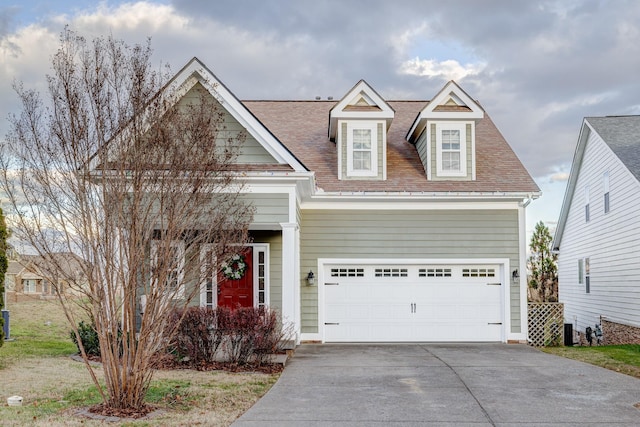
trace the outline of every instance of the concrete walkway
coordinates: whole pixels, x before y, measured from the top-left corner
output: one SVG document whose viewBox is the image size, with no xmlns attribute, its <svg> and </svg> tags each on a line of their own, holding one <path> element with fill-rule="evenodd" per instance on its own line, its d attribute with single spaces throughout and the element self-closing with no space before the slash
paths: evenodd
<svg viewBox="0 0 640 427">
<path fill-rule="evenodd" d="M 640 426 L 640 410 L 633 406 L 640 401 L 640 380 L 590 365 L 546 354 L 524 345 L 488 344 L 413 344 L 345 345 L 301 345 L 274 387 L 235 423 L 234 427 L 261 426 L 421 426 L 553 426 L 558 425 L 587 426 Z"/>
</svg>

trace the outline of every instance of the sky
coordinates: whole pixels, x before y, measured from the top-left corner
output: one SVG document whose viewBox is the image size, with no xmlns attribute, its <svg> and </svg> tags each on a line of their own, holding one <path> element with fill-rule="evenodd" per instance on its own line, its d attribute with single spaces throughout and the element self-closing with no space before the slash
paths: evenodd
<svg viewBox="0 0 640 427">
<path fill-rule="evenodd" d="M 317 96 L 339 99 L 361 79 L 365 79 L 384 99 L 430 99 L 450 80 L 455 80 L 465 91 L 480 102 L 544 193 L 527 207 L 527 229 L 530 234 L 536 222 L 543 221 L 553 231 L 558 218 L 583 116 L 640 114 L 640 3 L 636 0 L 584 1 L 442 0 L 327 0 L 323 1 L 293 0 L 151 0 L 147 1 L 41 0 L 3 0 L 0 4 L 0 139 L 7 133 L 7 116 L 20 110 L 12 83 L 21 81 L 24 87 L 44 91 L 51 58 L 65 24 L 88 38 L 111 35 L 130 44 L 144 44 L 149 37 L 154 51 L 153 64 L 169 64 L 175 73 L 195 55 L 240 99 L 313 99 Z"/>
</svg>

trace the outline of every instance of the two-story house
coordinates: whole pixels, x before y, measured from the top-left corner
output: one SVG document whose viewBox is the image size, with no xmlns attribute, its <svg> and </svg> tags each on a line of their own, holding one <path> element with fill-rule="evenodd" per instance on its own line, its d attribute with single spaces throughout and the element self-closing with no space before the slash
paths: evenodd
<svg viewBox="0 0 640 427">
<path fill-rule="evenodd" d="M 293 327 L 297 340 L 325 342 L 462 341 L 524 342 L 527 338 L 525 207 L 540 191 L 481 105 L 452 80 L 428 101 L 386 100 L 362 79 L 338 100 L 280 101 L 241 101 L 203 64 L 195 57 L 172 80 L 185 97 L 204 91 L 220 102 L 227 129 L 247 132 L 238 163 L 247 192 L 245 196 L 257 210 L 250 228 L 252 243 L 240 266 L 251 264 L 248 275 L 242 266 L 243 295 L 213 280 L 184 285 L 201 286 L 198 305 L 214 307 L 228 300 L 239 304 L 276 308 Z"/>
<path fill-rule="evenodd" d="M 554 250 L 558 251 L 559 299 L 565 305 L 565 322 L 573 324 L 576 331 L 584 334 L 587 326 L 594 330 L 596 324 L 602 325 L 605 343 L 640 343 L 640 337 L 640 261 L 640 201 L 637 196 L 640 192 L 640 116 L 585 117 L 581 127 L 562 208 L 553 243 Z"/>
</svg>

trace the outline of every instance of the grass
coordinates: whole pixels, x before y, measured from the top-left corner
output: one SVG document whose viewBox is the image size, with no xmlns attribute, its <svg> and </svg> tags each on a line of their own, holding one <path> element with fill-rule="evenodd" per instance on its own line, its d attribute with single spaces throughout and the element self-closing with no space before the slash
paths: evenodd
<svg viewBox="0 0 640 427">
<path fill-rule="evenodd" d="M 26 302 L 14 303 L 8 302 L 7 307 L 10 312 L 10 336 L 13 341 L 6 341 L 0 349 L 0 369 L 5 369 L 15 362 L 23 358 L 40 357 L 50 357 L 65 356 L 78 351 L 69 338 L 69 328 L 68 323 L 57 302 L 35 300 Z"/>
<path fill-rule="evenodd" d="M 544 352 L 580 361 L 608 369 L 638 378 L 640 378 L 640 345 L 636 344 L 630 344 L 626 345 L 594 346 L 589 347 L 585 346 L 561 347 L 548 347 L 543 349 Z"/>
<path fill-rule="evenodd" d="M 100 402 L 100 395 L 91 380 L 84 364 L 71 360 L 68 356 L 78 351 L 69 337 L 69 327 L 58 303 L 50 301 L 8 302 L 11 315 L 11 337 L 14 341 L 5 342 L 0 349 L 0 418 L 2 426 L 90 426 L 105 425 L 101 422 L 79 417 L 74 414 L 80 409 Z M 157 425 L 169 426 L 198 425 L 228 426 L 258 400 L 278 380 L 279 374 L 248 373 L 204 372 L 188 370 L 156 371 L 147 396 L 147 402 L 165 410 L 160 416 L 152 420 L 141 420 L 120 424 L 135 427 Z M 8 407 L 5 400 L 11 395 L 19 395 L 24 397 L 23 407 Z M 96 373 L 100 380 L 102 375 L 99 367 Z"/>
</svg>

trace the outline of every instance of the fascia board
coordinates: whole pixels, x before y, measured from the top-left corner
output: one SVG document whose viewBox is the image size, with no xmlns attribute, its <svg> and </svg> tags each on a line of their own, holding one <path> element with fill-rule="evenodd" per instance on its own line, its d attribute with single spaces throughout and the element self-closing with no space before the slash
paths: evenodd
<svg viewBox="0 0 640 427">
<path fill-rule="evenodd" d="M 552 243 L 552 250 L 559 251 L 565 226 L 578 177 L 580 170 L 587 141 L 591 132 L 597 133 L 591 126 L 585 117 L 582 124 L 572 163 L 569 179 L 566 188 L 559 219 Z"/>
</svg>

